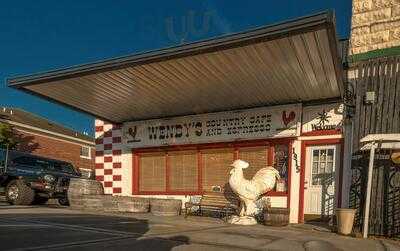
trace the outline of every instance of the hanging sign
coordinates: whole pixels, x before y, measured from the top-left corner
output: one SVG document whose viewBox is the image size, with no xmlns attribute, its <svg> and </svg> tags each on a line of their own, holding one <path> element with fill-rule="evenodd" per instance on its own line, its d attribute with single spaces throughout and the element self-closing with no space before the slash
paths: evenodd
<svg viewBox="0 0 400 251">
<path fill-rule="evenodd" d="M 170 145 L 192 144 L 235 141 L 240 140 L 261 139 L 265 138 L 297 136 L 297 128 L 301 115 L 301 104 L 292 105 L 277 106 L 234 111 L 213 113 L 164 119 L 150 120 L 124 123 L 123 128 L 124 142 L 127 147 L 137 148 Z"/>
</svg>

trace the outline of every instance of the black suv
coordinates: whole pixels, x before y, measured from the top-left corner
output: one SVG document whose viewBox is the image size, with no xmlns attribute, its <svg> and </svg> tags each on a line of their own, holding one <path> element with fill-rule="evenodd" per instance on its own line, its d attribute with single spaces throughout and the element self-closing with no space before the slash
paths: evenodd
<svg viewBox="0 0 400 251">
<path fill-rule="evenodd" d="M 45 158 L 29 154 L 13 151 L 8 151 L 0 149 L 0 187 L 5 188 L 5 193 L 7 201 L 12 204 L 19 205 L 42 204 L 46 203 L 49 198 L 56 198 L 61 205 L 68 205 L 67 193 L 70 177 L 81 177 L 80 173 L 68 162 Z"/>
</svg>

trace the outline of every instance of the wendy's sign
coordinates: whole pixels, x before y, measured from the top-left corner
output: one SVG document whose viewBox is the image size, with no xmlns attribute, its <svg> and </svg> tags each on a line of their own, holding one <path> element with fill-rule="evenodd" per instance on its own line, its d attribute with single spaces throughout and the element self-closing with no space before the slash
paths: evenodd
<svg viewBox="0 0 400 251">
<path fill-rule="evenodd" d="M 124 143 L 129 147 L 135 148 L 160 146 L 169 145 L 192 144 L 235 141 L 242 140 L 297 136 L 298 130 L 297 129 L 301 114 L 301 105 L 286 105 L 284 106 L 279 106 L 224 112 L 187 116 L 165 119 L 150 120 L 124 123 L 123 127 Z"/>
</svg>

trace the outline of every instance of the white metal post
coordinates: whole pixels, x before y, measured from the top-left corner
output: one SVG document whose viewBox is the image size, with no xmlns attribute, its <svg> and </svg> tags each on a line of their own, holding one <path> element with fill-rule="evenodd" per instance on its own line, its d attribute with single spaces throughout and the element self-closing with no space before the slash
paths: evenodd
<svg viewBox="0 0 400 251">
<path fill-rule="evenodd" d="M 374 162 L 374 158 L 376 146 L 375 141 L 373 141 L 371 145 L 370 152 L 370 157 L 369 161 L 368 172 L 367 187 L 365 204 L 364 215 L 363 235 L 363 238 L 368 238 L 369 216 L 370 202 L 372 186 L 372 179 Z"/>
</svg>

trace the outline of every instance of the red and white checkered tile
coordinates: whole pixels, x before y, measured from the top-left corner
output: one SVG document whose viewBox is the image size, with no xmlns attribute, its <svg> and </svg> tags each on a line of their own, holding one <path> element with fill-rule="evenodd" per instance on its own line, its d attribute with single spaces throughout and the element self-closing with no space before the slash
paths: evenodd
<svg viewBox="0 0 400 251">
<path fill-rule="evenodd" d="M 103 184 L 105 194 L 121 194 L 122 192 L 122 130 L 121 125 L 115 125 L 107 123 L 101 120 L 95 119 L 95 133 L 96 149 L 95 168 L 96 180 L 101 181 Z"/>
</svg>

